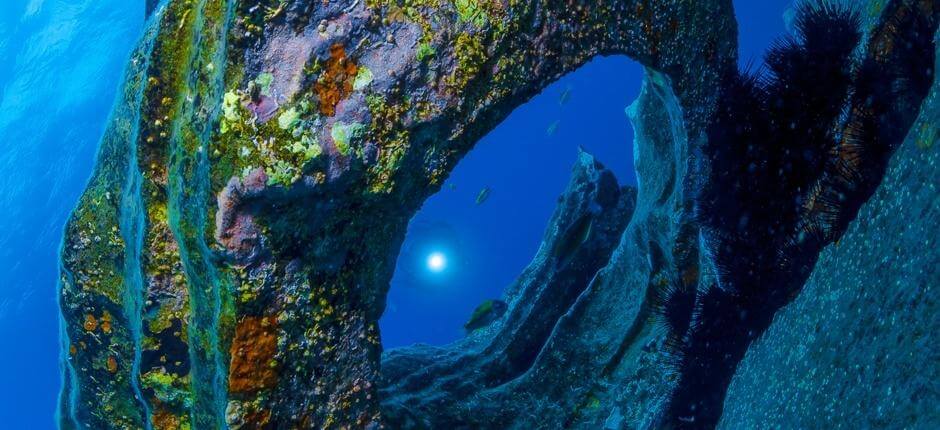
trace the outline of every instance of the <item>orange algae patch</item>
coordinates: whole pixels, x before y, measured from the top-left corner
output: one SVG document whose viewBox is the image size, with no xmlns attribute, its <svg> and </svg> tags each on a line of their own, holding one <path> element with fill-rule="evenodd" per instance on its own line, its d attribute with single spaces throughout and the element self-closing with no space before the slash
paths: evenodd
<svg viewBox="0 0 940 430">
<path fill-rule="evenodd" d="M 91 314 L 87 314 L 83 326 L 86 331 L 91 332 L 95 331 L 98 327 L 98 323 L 95 317 Z"/>
<path fill-rule="evenodd" d="M 356 64 L 346 56 L 345 49 L 342 44 L 333 44 L 330 49 L 330 57 L 325 64 L 322 76 L 313 87 L 319 98 L 319 109 L 322 115 L 331 116 L 335 114 L 336 105 L 342 100 L 349 96 L 353 89 L 353 85 L 358 69 Z"/>
<path fill-rule="evenodd" d="M 246 317 L 237 324 L 233 341 L 230 349 L 231 361 L 229 371 L 229 392 L 234 393 L 248 393 L 271 387 L 277 382 L 277 375 L 275 366 L 273 365 L 277 347 L 277 332 L 276 319 L 272 317 Z"/>
<path fill-rule="evenodd" d="M 151 423 L 154 429 L 159 430 L 177 430 L 182 428 L 180 418 L 172 413 L 163 408 L 157 407 L 153 414 L 151 416 Z"/>
<path fill-rule="evenodd" d="M 247 414 L 244 418 L 246 428 L 258 429 L 262 429 L 269 428 L 271 413 L 269 410 L 260 410 Z"/>
<path fill-rule="evenodd" d="M 110 334 L 112 326 L 111 325 L 111 315 L 107 311 L 102 314 L 101 321 L 100 327 L 105 334 Z"/>
<path fill-rule="evenodd" d="M 116 358 L 113 356 L 109 356 L 107 360 L 107 367 L 109 372 L 113 374 L 117 372 L 118 368 L 118 364 Z"/>
</svg>

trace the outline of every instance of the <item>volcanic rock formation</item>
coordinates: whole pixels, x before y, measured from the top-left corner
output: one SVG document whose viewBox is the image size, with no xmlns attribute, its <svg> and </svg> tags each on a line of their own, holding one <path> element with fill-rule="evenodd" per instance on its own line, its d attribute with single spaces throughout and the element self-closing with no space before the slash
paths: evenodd
<svg viewBox="0 0 940 430">
<path fill-rule="evenodd" d="M 851 220 L 880 184 L 891 156 L 913 124 L 933 77 L 938 8 L 931 0 L 874 0 L 857 16 L 825 3 L 803 10 L 803 37 L 776 50 L 776 79 L 806 91 L 798 94 L 756 84 L 736 71 L 736 27 L 730 0 L 407 0 L 173 0 L 155 3 L 100 148 L 97 167 L 65 231 L 60 292 L 64 381 L 59 420 L 63 428 L 532 428 L 709 428 L 726 412 L 731 425 L 766 419 L 723 401 L 730 383 L 732 401 L 769 405 L 774 401 L 739 390 L 762 384 L 764 359 L 788 353 L 772 323 L 779 309 L 799 295 L 808 276 L 813 295 L 841 281 L 839 291 L 856 294 L 847 278 L 827 282 L 846 255 L 827 247 L 849 229 L 853 249 L 868 249 Z M 637 191 L 626 190 L 586 153 L 580 156 L 571 182 L 532 265 L 507 292 L 507 313 L 455 345 L 392 350 L 383 358 L 377 322 L 408 221 L 479 138 L 545 86 L 596 56 L 626 54 L 648 69 L 641 96 L 628 111 L 636 132 Z M 902 164 L 919 173 L 907 178 L 893 166 L 878 202 L 897 202 L 917 178 L 930 178 L 937 111 L 935 94 L 923 110 L 934 116 L 917 123 L 928 165 Z M 842 31 L 847 46 L 813 45 L 818 28 Z M 838 85 L 819 86 L 790 70 L 835 73 Z M 914 232 L 936 215 L 924 205 L 908 222 Z M 774 185 L 774 169 L 799 169 Z M 747 358 L 748 347 L 770 327 L 769 335 Z M 926 285 L 936 284 L 935 272 L 919 274 Z M 828 108 L 821 111 L 794 109 L 801 103 Z M 796 330 L 810 322 L 783 319 Z M 862 210 L 874 220 L 879 203 Z M 787 119 L 801 126 L 787 131 Z"/>
</svg>

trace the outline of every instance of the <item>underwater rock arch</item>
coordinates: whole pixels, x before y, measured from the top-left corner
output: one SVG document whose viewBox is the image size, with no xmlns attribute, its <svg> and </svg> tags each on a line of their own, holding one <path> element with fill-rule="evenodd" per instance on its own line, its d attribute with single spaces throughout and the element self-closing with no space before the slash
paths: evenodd
<svg viewBox="0 0 940 430">
<path fill-rule="evenodd" d="M 563 73 L 600 54 L 619 52 L 674 75 L 694 123 L 707 117 L 710 86 L 700 82 L 716 75 L 714 64 L 734 62 L 734 24 L 728 2 L 615 2 L 589 7 L 579 2 L 432 2 L 401 7 L 391 2 L 244 2 L 205 0 L 196 2 L 171 1 L 155 10 L 140 50 L 135 53 L 123 96 L 103 144 L 96 172 L 68 227 L 63 259 L 62 303 L 68 380 L 62 399 L 63 425 L 145 427 L 188 422 L 197 427 L 272 425 L 362 425 L 379 420 L 376 386 L 380 348 L 376 326 L 395 257 L 407 220 L 469 146 L 505 115 Z M 108 334 L 81 322 L 110 318 Z M 100 248 L 85 238 L 114 238 Z M 127 181 L 139 174 L 142 185 L 127 187 Z M 687 62 L 705 52 L 711 61 Z M 143 274 L 140 283 L 129 282 L 138 269 Z"/>
<path fill-rule="evenodd" d="M 653 316 L 655 303 L 650 292 L 666 279 L 672 279 L 676 267 L 697 267 L 696 254 L 685 251 L 695 240 L 690 224 L 677 222 L 675 208 L 683 202 L 684 193 L 675 177 L 683 172 L 675 167 L 686 158 L 687 135 L 676 97 L 662 75 L 649 71 L 639 97 L 627 110 L 634 125 L 638 190 L 628 186 L 616 192 L 614 176 L 588 154 L 582 153 L 574 166 L 572 177 L 547 228 L 537 256 L 505 293 L 508 311 L 488 327 L 474 331 L 466 338 L 445 346 L 420 345 L 392 349 L 382 358 L 382 414 L 392 428 L 602 428 L 616 407 L 616 424 L 640 422 L 668 388 L 659 382 L 665 368 L 661 356 L 661 332 Z M 571 232 L 581 232 L 584 218 L 592 221 L 587 235 L 577 235 L 579 246 L 569 256 L 557 250 L 570 248 Z M 623 395 L 632 397 L 628 407 L 618 406 Z M 620 205 L 595 203 L 620 199 Z"/>
<path fill-rule="evenodd" d="M 647 66 L 649 74 L 633 115 L 637 135 L 639 188 L 636 206 L 609 264 L 561 317 L 529 373 L 540 386 L 519 387 L 526 400 L 515 409 L 491 403 L 492 420 L 508 420 L 514 411 L 533 410 L 562 426 L 594 421 L 611 374 L 659 379 L 656 363 L 622 359 L 650 347 L 656 304 L 666 301 L 656 293 L 677 280 L 689 291 L 711 270 L 701 254 L 694 196 L 704 179 L 699 170 L 709 164 L 701 155 L 727 72 L 736 68 L 736 28 L 730 0 L 543 1 L 300 1 L 173 0 L 156 6 L 132 61 L 92 178 L 67 227 L 62 256 L 61 303 L 65 383 L 59 410 L 62 428 L 213 428 L 378 427 L 381 422 L 379 318 L 407 221 L 476 141 L 518 106 L 553 81 L 597 55 L 624 54 Z M 631 419 L 665 392 L 645 392 Z M 917 8 L 912 1 L 895 1 L 888 10 Z M 586 335 L 601 325 L 610 336 Z"/>
</svg>

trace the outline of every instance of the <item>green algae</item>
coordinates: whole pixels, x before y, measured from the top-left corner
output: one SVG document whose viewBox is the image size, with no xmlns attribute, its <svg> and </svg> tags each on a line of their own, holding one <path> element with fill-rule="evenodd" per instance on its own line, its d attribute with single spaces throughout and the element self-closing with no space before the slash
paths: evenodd
<svg viewBox="0 0 940 430">
<path fill-rule="evenodd" d="M 263 72 L 253 81 L 258 85 L 260 89 L 261 94 L 268 96 L 272 96 L 271 90 L 271 86 L 274 80 L 273 74 L 268 72 Z"/>
<path fill-rule="evenodd" d="M 161 370 L 154 370 L 143 375 L 141 379 L 154 393 L 155 398 L 165 404 L 177 405 L 182 408 L 190 409 L 193 405 L 193 399 L 189 388 L 190 382 L 188 376 L 184 377 L 178 377 Z"/>
<path fill-rule="evenodd" d="M 296 108 L 293 107 L 282 112 L 278 117 L 278 125 L 282 130 L 286 130 L 293 129 L 300 120 L 300 114 Z"/>
<path fill-rule="evenodd" d="M 225 97 L 234 100 L 230 93 L 238 97 L 238 102 L 231 105 L 231 115 L 223 115 L 219 122 L 219 132 L 210 144 L 215 164 L 214 172 L 244 177 L 257 168 L 263 169 L 268 177 L 268 183 L 287 186 L 299 179 L 309 162 L 320 157 L 324 150 L 318 140 L 315 125 L 319 118 L 311 101 L 304 98 L 291 106 L 283 108 L 276 120 L 260 124 L 250 121 L 251 114 L 244 106 L 244 98 L 235 90 L 230 90 Z"/>
<path fill-rule="evenodd" d="M 240 121 L 241 116 L 238 108 L 241 102 L 241 97 L 234 91 L 230 91 L 225 93 L 222 104 L 222 110 L 225 121 L 221 121 L 222 126 L 221 133 L 225 133 L 228 123 Z"/>
<path fill-rule="evenodd" d="M 395 187 L 394 175 L 398 170 L 404 156 L 410 145 L 410 135 L 403 125 L 405 116 L 412 106 L 409 100 L 402 100 L 392 101 L 376 94 L 371 94 L 365 99 L 372 118 L 369 128 L 371 140 L 381 149 L 378 162 L 370 168 L 371 191 L 378 193 L 389 192 Z"/>
<path fill-rule="evenodd" d="M 482 4 L 487 0 L 453 0 L 453 3 L 456 9 L 461 22 L 468 22 L 480 27 L 486 26 L 490 19 L 486 9 Z"/>
<path fill-rule="evenodd" d="M 331 131 L 331 137 L 336 148 L 342 155 L 347 156 L 351 155 L 352 144 L 362 136 L 366 129 L 364 124 L 356 122 L 350 123 L 345 123 L 340 121 L 333 124 Z"/>
<path fill-rule="evenodd" d="M 426 42 L 421 42 L 418 46 L 416 50 L 416 59 L 422 63 L 434 57 L 436 53 L 435 48 L 431 44 Z"/>
<path fill-rule="evenodd" d="M 364 89 L 370 84 L 371 84 L 374 78 L 373 74 L 369 68 L 362 66 L 360 66 L 357 71 L 357 74 L 354 80 L 353 85 L 353 89 L 359 91 Z"/>
<path fill-rule="evenodd" d="M 452 73 L 449 77 L 449 84 L 454 87 L 455 91 L 459 92 L 465 89 L 470 81 L 478 75 L 486 58 L 484 47 L 480 37 L 469 33 L 460 33 L 457 37 L 454 47 L 454 54 L 456 58 L 456 65 Z"/>
</svg>

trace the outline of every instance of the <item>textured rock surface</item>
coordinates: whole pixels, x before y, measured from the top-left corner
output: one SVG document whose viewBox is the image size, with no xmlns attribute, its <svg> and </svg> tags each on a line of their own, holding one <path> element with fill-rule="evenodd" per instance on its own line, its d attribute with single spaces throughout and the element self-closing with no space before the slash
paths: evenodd
<svg viewBox="0 0 940 430">
<path fill-rule="evenodd" d="M 824 251 L 801 296 L 779 314 L 767 334 L 750 349 L 731 385 L 721 426 L 728 429 L 762 427 L 812 428 L 935 428 L 940 421 L 938 382 L 940 378 L 940 351 L 934 334 L 940 325 L 938 309 L 940 302 L 940 257 L 937 252 L 940 199 L 936 179 L 940 169 L 938 125 L 940 121 L 940 87 L 936 84 L 905 144 L 895 154 L 880 188 L 860 212 L 857 220 L 837 244 Z"/>
<path fill-rule="evenodd" d="M 906 138 L 933 83 L 935 38 L 940 11 L 933 2 L 899 0 L 885 4 L 878 18 L 864 28 L 858 11 L 829 3 L 806 3 L 795 11 L 796 35 L 772 48 L 767 55 L 768 75 L 756 78 L 733 72 L 723 77 L 717 111 L 708 129 L 708 141 L 700 147 L 708 164 L 702 172 L 695 206 L 706 264 L 712 272 L 694 289 L 681 284 L 665 289 L 661 309 L 667 323 L 669 352 L 675 360 L 676 382 L 653 425 L 671 428 L 710 428 L 718 425 L 728 385 L 751 343 L 766 332 L 778 311 L 799 296 L 823 249 L 838 240 L 880 183 L 890 157 Z"/>
<path fill-rule="evenodd" d="M 60 410 L 62 428 L 367 428 L 400 426 L 530 428 L 538 427 L 635 428 L 664 413 L 677 379 L 658 316 L 663 289 L 704 290 L 715 279 L 712 243 L 702 242 L 693 209 L 709 163 L 700 156 L 725 74 L 736 66 L 735 24 L 729 0 L 546 1 L 498 0 L 332 1 L 171 0 L 157 5 L 132 61 L 92 178 L 69 223 L 63 247 L 60 297 L 65 381 Z M 597 55 L 627 54 L 648 68 L 641 96 L 628 111 L 636 131 L 635 154 L 639 183 L 635 199 L 585 154 L 535 261 L 506 295 L 509 309 L 501 319 L 450 347 L 422 347 L 390 352 L 380 377 L 381 350 L 377 322 L 408 220 L 475 142 L 533 94 Z M 759 346 L 735 384 L 762 384 L 753 374 L 774 348 Z M 896 0 L 891 6 L 931 8 L 929 1 Z M 801 268 L 781 274 L 795 280 L 809 272 Z M 885 41 L 894 42 L 895 27 L 884 26 Z M 873 2 L 868 14 L 878 17 L 883 2 Z M 755 423 L 732 406 L 734 419 Z M 893 58 L 889 42 L 877 58 Z M 733 392 L 743 402 L 764 402 Z"/>
<path fill-rule="evenodd" d="M 128 71 L 124 92 L 102 145 L 98 167 L 66 231 L 61 294 L 66 381 L 61 407 L 62 427 L 305 427 L 366 426 L 379 420 L 377 391 L 380 342 L 376 324 L 407 221 L 427 196 L 437 190 L 458 159 L 515 107 L 564 74 L 600 54 L 626 54 L 663 73 L 660 79 L 671 84 L 689 134 L 699 139 L 709 111 L 717 67 L 735 62 L 734 24 L 729 2 L 650 1 L 585 3 L 577 1 L 342 2 L 181 0 L 158 5 Z M 635 231 L 645 231 L 647 220 L 669 217 L 686 159 L 684 154 L 666 153 L 673 181 L 657 203 L 648 197 Z M 607 339 L 585 339 L 583 353 L 591 357 L 590 373 L 609 358 L 589 351 Z M 110 333 L 84 329 L 87 315 L 98 319 L 111 314 Z M 574 342 L 591 320 L 573 321 L 567 335 Z M 627 273 L 648 265 L 645 258 L 632 256 L 633 264 L 617 269 Z M 272 356 L 268 342 L 241 342 L 252 335 L 278 339 Z M 606 320 L 609 308 L 587 312 Z M 667 249 L 670 236 L 656 233 Z"/>
</svg>

